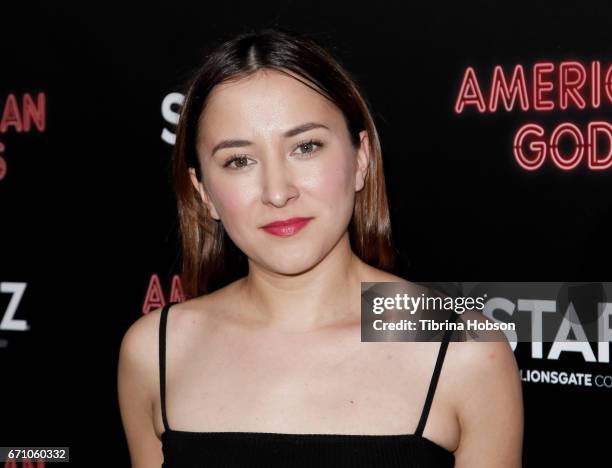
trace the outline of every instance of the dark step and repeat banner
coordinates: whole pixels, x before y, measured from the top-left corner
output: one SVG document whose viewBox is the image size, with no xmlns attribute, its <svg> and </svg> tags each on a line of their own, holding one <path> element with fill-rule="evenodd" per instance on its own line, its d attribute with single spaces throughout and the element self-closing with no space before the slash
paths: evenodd
<svg viewBox="0 0 612 468">
<path fill-rule="evenodd" d="M 528 328 L 552 310 L 567 316 L 567 329 L 555 323 L 551 336 L 538 342 L 513 338 L 513 349 L 521 374 L 525 416 L 523 467 L 608 466 L 608 426 L 612 398 L 610 301 L 602 284 L 612 280 L 612 209 L 612 5 L 607 2 L 453 2 L 432 4 L 388 1 L 365 4 L 321 2 L 176 1 L 171 3 L 87 2 L 6 2 L 0 6 L 0 291 L 0 446 L 69 447 L 72 465 L 130 466 L 117 400 L 117 363 L 122 336 L 135 320 L 169 301 L 183 301 L 176 207 L 170 176 L 170 160 L 186 83 L 209 43 L 255 27 L 279 26 L 307 33 L 331 51 L 363 87 L 371 106 L 381 141 L 394 241 L 399 252 L 398 275 L 413 282 L 457 282 L 554 282 L 565 294 L 510 294 L 494 303 L 498 319 L 524 317 Z M 572 287 L 595 292 L 590 301 L 572 301 Z M 591 330 L 579 344 L 570 343 L 582 328 Z"/>
</svg>

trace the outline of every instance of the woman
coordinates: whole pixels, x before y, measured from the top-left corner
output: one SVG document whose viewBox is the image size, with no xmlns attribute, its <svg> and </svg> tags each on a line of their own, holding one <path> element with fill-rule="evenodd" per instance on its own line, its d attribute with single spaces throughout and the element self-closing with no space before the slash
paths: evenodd
<svg viewBox="0 0 612 468">
<path fill-rule="evenodd" d="M 360 282 L 406 281 L 392 273 L 394 258 L 379 138 L 365 98 L 347 72 L 315 41 L 285 30 L 268 29 L 241 35 L 212 51 L 189 86 L 178 125 L 173 167 L 182 239 L 184 287 L 189 299 L 181 303 L 171 303 L 140 318 L 128 329 L 121 344 L 118 378 L 120 408 L 133 467 L 240 466 L 520 467 L 523 421 L 521 388 L 515 358 L 507 342 L 460 342 L 362 343 L 360 337 Z M 407 283 L 418 295 L 419 285 Z"/>
</svg>

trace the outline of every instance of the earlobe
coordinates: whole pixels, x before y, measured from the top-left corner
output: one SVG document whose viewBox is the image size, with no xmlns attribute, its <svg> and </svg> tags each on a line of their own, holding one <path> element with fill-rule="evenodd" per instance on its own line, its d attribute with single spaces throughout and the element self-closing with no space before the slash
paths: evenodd
<svg viewBox="0 0 612 468">
<path fill-rule="evenodd" d="M 365 185 L 365 179 L 368 172 L 370 154 L 369 139 L 366 129 L 360 132 L 360 147 L 357 152 L 357 166 L 355 184 L 355 191 L 357 192 L 363 189 Z"/>
<path fill-rule="evenodd" d="M 195 189 L 199 194 L 203 203 L 208 209 L 211 215 L 215 220 L 219 221 L 220 218 L 212 202 L 209 198 L 207 193 L 202 184 L 198 179 L 195 172 L 194 168 L 190 167 L 188 169 L 191 181 Z"/>
</svg>

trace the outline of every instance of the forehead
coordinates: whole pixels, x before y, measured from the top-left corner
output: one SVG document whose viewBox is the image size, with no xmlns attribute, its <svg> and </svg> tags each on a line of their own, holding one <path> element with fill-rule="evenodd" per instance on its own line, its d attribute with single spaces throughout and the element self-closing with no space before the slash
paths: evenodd
<svg viewBox="0 0 612 468">
<path fill-rule="evenodd" d="M 226 137 L 245 137 L 249 135 L 281 133 L 287 129 L 308 121 L 320 122 L 332 127 L 340 125 L 344 122 L 341 111 L 331 101 L 296 78 L 274 70 L 260 70 L 254 74 L 234 82 L 223 83 L 214 87 L 209 96 L 199 122 L 199 140 L 205 139 L 203 143 L 212 144 L 214 139 Z"/>
</svg>

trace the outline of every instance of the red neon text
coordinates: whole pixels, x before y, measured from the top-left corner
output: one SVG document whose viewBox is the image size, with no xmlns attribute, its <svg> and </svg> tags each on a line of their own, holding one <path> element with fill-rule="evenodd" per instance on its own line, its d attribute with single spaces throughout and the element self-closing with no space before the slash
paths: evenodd
<svg viewBox="0 0 612 468">
<path fill-rule="evenodd" d="M 38 92 L 36 99 L 36 103 L 30 94 L 25 93 L 22 97 L 20 105 L 15 94 L 9 94 L 4 103 L 0 117 L 0 133 L 6 133 L 11 127 L 17 132 L 29 132 L 32 127 L 32 123 L 36 126 L 37 130 L 41 132 L 45 130 L 46 122 L 46 114 L 45 110 L 46 104 L 46 97 L 44 92 Z"/>
<path fill-rule="evenodd" d="M 466 67 L 454 108 L 455 112 L 459 114 L 471 107 L 480 113 L 495 112 L 502 107 L 509 112 L 517 107 L 521 110 L 551 111 L 558 108 L 564 110 L 570 108 L 585 109 L 588 103 L 591 108 L 599 108 L 603 101 L 612 105 L 612 63 L 602 72 L 601 62 L 593 61 L 588 67 L 577 61 L 565 61 L 557 65 L 551 62 L 541 62 L 533 64 L 530 71 L 526 72 L 523 66 L 519 64 L 515 66 L 511 73 L 507 72 L 499 65 L 494 67 L 487 96 L 483 92 L 483 88 L 473 67 Z"/>
<path fill-rule="evenodd" d="M 532 171 L 540 168 L 548 156 L 557 167 L 564 170 L 571 170 L 578 166 L 585 157 L 590 170 L 604 170 L 612 167 L 612 125 L 604 121 L 589 122 L 585 132 L 571 122 L 562 123 L 553 130 L 548 138 L 542 126 L 532 123 L 523 125 L 516 134 L 513 145 L 513 152 L 516 160 L 523 169 Z M 562 152 L 560 147 L 564 140 L 572 150 Z M 607 139 L 607 148 L 602 143 L 602 139 Z"/>
</svg>

